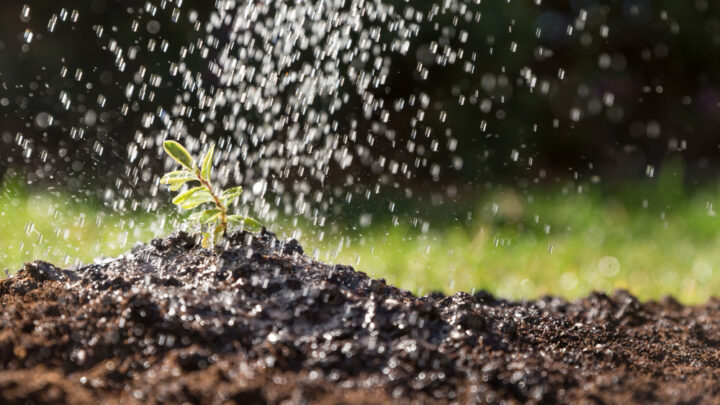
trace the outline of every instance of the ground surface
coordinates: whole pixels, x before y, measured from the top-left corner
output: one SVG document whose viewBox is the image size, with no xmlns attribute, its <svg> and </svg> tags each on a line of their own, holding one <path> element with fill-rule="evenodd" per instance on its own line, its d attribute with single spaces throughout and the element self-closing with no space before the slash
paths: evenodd
<svg viewBox="0 0 720 405">
<path fill-rule="evenodd" d="M 522 304 L 503 301 L 484 293 L 418 297 L 345 266 L 328 266 L 308 258 L 296 242 L 279 243 L 272 234 L 236 233 L 226 248 L 213 252 L 196 247 L 193 239 L 181 234 L 134 249 L 131 254 L 76 270 L 65 270 L 37 261 L 0 283 L 0 403 L 304 403 L 500 402 L 627 403 L 720 403 L 720 302 L 713 300 L 700 307 L 685 307 L 672 300 L 642 304 L 627 293 L 595 294 L 573 303 L 551 298 Z"/>
</svg>

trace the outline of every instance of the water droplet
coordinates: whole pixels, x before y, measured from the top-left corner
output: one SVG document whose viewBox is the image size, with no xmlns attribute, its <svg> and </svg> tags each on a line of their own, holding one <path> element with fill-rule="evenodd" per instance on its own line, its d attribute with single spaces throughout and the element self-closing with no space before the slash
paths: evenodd
<svg viewBox="0 0 720 405">
<path fill-rule="evenodd" d="M 575 107 L 572 107 L 570 111 L 570 119 L 574 122 L 579 122 L 582 116 L 582 112 L 579 108 Z"/>
<path fill-rule="evenodd" d="M 654 170 L 655 170 L 653 165 L 647 165 L 646 168 L 646 176 L 651 178 L 654 177 Z"/>
<path fill-rule="evenodd" d="M 158 34 L 161 28 L 161 24 L 156 20 L 150 20 L 146 25 L 146 30 L 151 34 Z"/>
<path fill-rule="evenodd" d="M 52 125 L 54 120 L 53 116 L 46 112 L 41 112 L 36 115 L 35 120 L 35 124 L 38 128 L 42 129 L 46 129 Z"/>
<path fill-rule="evenodd" d="M 27 5 L 23 5 L 20 16 L 21 21 L 25 22 L 29 22 L 30 20 L 30 14 L 31 10 L 30 6 L 26 4 Z"/>
<path fill-rule="evenodd" d="M 49 20 L 48 23 L 47 27 L 48 31 L 52 33 L 54 31 L 57 24 L 58 18 L 56 14 L 53 14 Z"/>
<path fill-rule="evenodd" d="M 33 32 L 30 29 L 26 29 L 23 35 L 23 38 L 24 42 L 28 44 L 32 42 L 34 36 Z"/>
<path fill-rule="evenodd" d="M 601 275 L 605 277 L 612 277 L 616 276 L 619 272 L 620 268 L 620 264 L 617 258 L 610 256 L 604 256 L 599 260 L 598 265 L 598 270 Z"/>
</svg>

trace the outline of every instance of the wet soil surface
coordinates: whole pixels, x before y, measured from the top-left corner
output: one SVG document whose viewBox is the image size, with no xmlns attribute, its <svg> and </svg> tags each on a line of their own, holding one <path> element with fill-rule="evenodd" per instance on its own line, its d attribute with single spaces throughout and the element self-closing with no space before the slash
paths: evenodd
<svg viewBox="0 0 720 405">
<path fill-rule="evenodd" d="M 345 266 L 326 265 L 307 257 L 295 241 L 283 243 L 265 231 L 259 234 L 235 233 L 226 248 L 210 251 L 197 247 L 194 239 L 182 233 L 138 247 L 125 256 L 69 271 L 38 260 L 0 283 L 0 403 L 205 403 L 209 404 L 318 403 L 710 403 L 720 403 L 720 300 L 696 307 L 682 306 L 671 299 L 643 304 L 622 290 L 611 296 L 599 293 L 571 303 L 554 297 L 521 304 L 498 299 L 486 293 L 416 296 Z"/>
</svg>

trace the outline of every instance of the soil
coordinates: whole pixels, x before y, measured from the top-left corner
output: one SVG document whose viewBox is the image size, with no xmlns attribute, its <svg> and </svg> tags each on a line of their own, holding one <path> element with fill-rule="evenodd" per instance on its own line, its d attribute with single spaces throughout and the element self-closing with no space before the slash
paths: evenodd
<svg viewBox="0 0 720 405">
<path fill-rule="evenodd" d="M 684 306 L 670 298 L 643 304 L 623 290 L 609 296 L 599 292 L 572 303 L 555 297 L 519 303 L 498 299 L 486 293 L 416 296 L 346 266 L 323 264 L 305 255 L 296 241 L 281 242 L 265 230 L 257 235 L 244 232 L 231 235 L 225 248 L 212 251 L 200 248 L 193 237 L 180 233 L 138 247 L 126 255 L 71 271 L 38 260 L 0 283 L 0 403 L 70 403 L 74 404 L 183 403 L 229 404 L 316 403 L 720 403 L 720 300 L 695 307 Z"/>
</svg>

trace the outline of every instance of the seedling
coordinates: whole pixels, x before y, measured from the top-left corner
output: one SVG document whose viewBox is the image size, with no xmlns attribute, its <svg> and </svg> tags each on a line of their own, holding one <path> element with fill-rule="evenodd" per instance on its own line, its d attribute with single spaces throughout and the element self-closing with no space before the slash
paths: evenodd
<svg viewBox="0 0 720 405">
<path fill-rule="evenodd" d="M 168 140 L 164 142 L 163 147 L 167 154 L 183 167 L 183 169 L 167 173 L 161 178 L 160 183 L 169 185 L 170 191 L 177 191 L 188 182 L 199 182 L 199 186 L 192 187 L 180 193 L 172 200 L 173 204 L 177 205 L 187 210 L 191 210 L 208 203 L 212 203 L 215 207 L 195 212 L 190 215 L 189 219 L 197 222 L 208 231 L 203 231 L 202 245 L 206 248 L 216 245 L 222 235 L 226 233 L 229 224 L 242 224 L 255 227 L 260 225 L 258 221 L 248 217 L 228 214 L 228 206 L 242 194 L 242 186 L 233 187 L 217 193 L 211 183 L 212 165 L 214 146 L 209 147 L 199 167 L 186 148 L 176 141 Z"/>
</svg>

